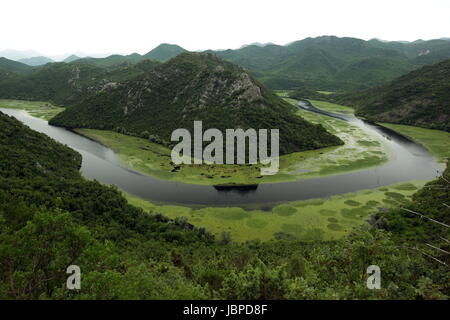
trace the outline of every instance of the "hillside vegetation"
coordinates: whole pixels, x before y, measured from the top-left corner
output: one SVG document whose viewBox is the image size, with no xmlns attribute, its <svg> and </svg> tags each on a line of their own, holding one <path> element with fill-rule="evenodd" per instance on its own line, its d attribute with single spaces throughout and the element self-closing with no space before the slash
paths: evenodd
<svg viewBox="0 0 450 320">
<path fill-rule="evenodd" d="M 349 37 L 340 38 L 332 36 L 313 37 L 290 43 L 284 46 L 272 44 L 263 45 L 259 44 L 247 45 L 235 50 L 207 51 L 247 69 L 251 74 L 265 85 L 273 89 L 293 89 L 306 87 L 315 90 L 339 92 L 365 89 L 369 87 L 382 84 L 417 68 L 450 58 L 450 41 L 441 39 L 425 41 L 420 40 L 413 42 L 387 42 L 374 39 L 367 41 Z M 126 66 L 130 67 L 144 60 L 149 60 L 164 62 L 187 50 L 177 45 L 163 43 L 145 54 L 134 53 L 129 55 L 122 55 L 116 54 L 103 58 L 81 58 L 75 55 L 67 57 L 63 62 L 70 63 L 83 63 L 96 67 L 109 69 Z M 2 71 L 22 73 L 34 70 L 34 68 L 18 62 L 9 60 L 5 69 L 5 62 L 0 60 L 0 82 L 2 78 Z M 33 65 L 40 65 L 49 62 L 41 57 L 36 57 L 29 60 L 23 60 Z M 9 98 L 9 96 L 2 96 L 0 91 L 0 98 Z"/>
<path fill-rule="evenodd" d="M 374 39 L 369 41 L 349 37 L 340 38 L 333 36 L 323 36 L 315 38 L 308 38 L 288 44 L 284 46 L 269 44 L 264 46 L 258 45 L 251 45 L 235 50 L 214 51 L 217 55 L 227 60 L 242 66 L 251 71 L 253 75 L 266 85 L 274 89 L 294 89 L 300 87 L 308 87 L 316 90 L 337 91 L 349 91 L 381 84 L 421 66 L 450 58 L 450 40 L 440 40 L 420 41 L 408 43 L 396 42 L 385 42 Z"/>
<path fill-rule="evenodd" d="M 7 58 L 0 57 L 0 77 L 2 77 L 2 73 L 6 74 L 11 73 L 23 74 L 32 70 L 32 67 L 29 66 L 23 63 L 7 59 Z"/>
<path fill-rule="evenodd" d="M 357 115 L 363 116 L 373 121 L 397 123 L 435 129 L 450 131 L 450 59 L 433 65 L 425 66 L 400 77 L 384 85 L 369 89 L 353 93 L 338 95 L 328 97 L 340 103 L 352 106 L 357 110 Z"/>
<path fill-rule="evenodd" d="M 49 124 L 73 128 L 112 129 L 134 135 L 153 136 L 153 140 L 168 144 L 172 131 L 178 128 L 186 128 L 193 131 L 193 120 L 203 120 L 203 129 L 216 128 L 223 131 L 229 128 L 280 129 L 280 153 L 283 154 L 341 144 L 340 139 L 330 134 L 320 125 L 313 125 L 294 114 L 295 108 L 261 85 L 242 69 L 211 54 L 197 53 L 183 53 L 154 69 L 134 79 L 104 90 L 68 108 L 51 120 Z"/>
<path fill-rule="evenodd" d="M 438 231 L 431 229 L 429 224 L 413 216 L 387 214 L 379 223 L 379 227 L 391 230 L 393 234 L 367 226 L 343 240 L 332 242 L 302 242 L 290 239 L 267 242 L 232 243 L 226 234 L 216 241 L 205 229 L 195 229 L 183 219 L 170 220 L 159 214 L 150 214 L 128 204 L 116 189 L 83 179 L 78 172 L 82 157 L 74 151 L 0 113 L 0 299 L 441 299 L 448 298 L 448 268 L 419 252 L 405 247 L 417 245 L 418 241 L 437 240 Z M 450 195 L 442 191 L 418 193 L 417 204 L 410 204 L 409 208 L 422 211 L 448 223 L 448 212 L 441 204 Z M 73 264 L 80 265 L 82 273 L 82 291 L 70 291 L 66 289 L 66 267 Z M 379 265 L 382 271 L 382 289 L 370 291 L 366 286 L 366 268 L 373 264 Z M 444 176 L 450 180 L 448 168 Z M 417 223 L 420 231 L 415 238 Z M 443 184 L 442 179 L 432 184 Z"/>
<path fill-rule="evenodd" d="M 64 62 L 54 63 L 50 63 L 43 66 L 33 68 L 26 65 L 13 61 L 15 64 L 8 63 L 8 70 L 12 70 L 12 67 L 16 64 L 26 67 L 25 72 L 2 72 L 1 59 L 0 62 L 0 97 L 6 99 L 48 101 L 60 105 L 67 105 L 76 102 L 89 95 L 112 86 L 116 86 L 118 81 L 124 81 L 150 70 L 157 66 L 160 63 L 149 60 L 143 60 L 136 64 L 120 63 L 122 64 L 107 66 L 91 62 L 96 60 L 92 58 L 86 60 L 82 59 L 69 63 Z"/>
</svg>

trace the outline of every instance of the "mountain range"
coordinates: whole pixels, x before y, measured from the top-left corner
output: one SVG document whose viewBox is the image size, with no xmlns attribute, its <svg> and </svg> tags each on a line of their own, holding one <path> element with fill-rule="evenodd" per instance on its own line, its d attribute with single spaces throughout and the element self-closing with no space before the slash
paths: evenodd
<svg viewBox="0 0 450 320">
<path fill-rule="evenodd" d="M 348 37 L 340 38 L 333 36 L 323 36 L 295 41 L 283 46 L 270 43 L 264 44 L 257 43 L 246 45 L 234 50 L 206 50 L 224 59 L 239 65 L 245 68 L 264 84 L 273 89 L 293 89 L 301 87 L 306 87 L 317 90 L 336 91 L 347 91 L 363 89 L 382 84 L 415 69 L 450 58 L 450 41 L 446 38 L 425 41 L 419 40 L 413 42 L 393 41 L 385 41 L 374 39 L 368 41 Z M 108 67 L 122 63 L 136 63 L 146 59 L 150 59 L 164 62 L 185 51 L 182 47 L 171 44 L 162 44 L 143 55 L 136 53 L 128 55 L 111 55 L 104 58 L 82 57 L 76 55 L 66 58 L 65 62 L 71 62 L 78 59 L 86 60 L 93 65 L 104 67 Z"/>
<path fill-rule="evenodd" d="M 256 44 L 233 50 L 209 51 L 205 52 L 240 66 L 243 72 L 248 72 L 258 86 L 275 89 L 296 89 L 293 96 L 300 98 L 329 99 L 354 106 L 359 114 L 374 120 L 404 123 L 448 130 L 448 109 L 446 89 L 447 64 L 439 62 L 450 58 L 450 41 L 443 39 L 408 42 L 390 42 L 373 39 L 368 41 L 352 38 L 340 38 L 332 36 L 313 37 L 282 46 L 271 44 Z M 121 90 L 126 87 L 131 91 L 135 85 L 137 92 L 143 93 L 140 81 L 134 79 L 151 75 L 151 82 L 155 81 L 154 68 L 165 74 L 164 68 L 168 68 L 172 58 L 184 67 L 188 60 L 200 62 L 196 55 L 187 55 L 191 58 L 175 59 L 187 52 L 177 45 L 161 44 L 146 54 L 112 55 L 102 58 L 71 56 L 62 62 L 33 66 L 0 57 L 0 98 L 50 101 L 57 104 L 68 106 L 75 104 L 82 105 L 88 97 L 92 96 L 93 101 L 97 102 L 99 92 L 111 92 L 118 95 L 122 101 L 128 101 Z M 131 126 L 126 122 L 124 128 L 135 134 L 148 129 L 143 125 Z M 164 140 L 168 139 L 166 128 L 159 128 L 156 133 Z M 323 97 L 317 90 L 338 92 L 335 96 Z M 160 99 L 155 95 L 150 102 L 157 101 L 170 104 L 169 100 Z M 186 90 L 181 87 L 167 83 L 168 87 L 177 90 Z M 124 125 L 121 121 L 114 121 L 107 127 Z M 198 81 L 186 74 L 184 80 Z M 176 98 L 159 88 L 166 97 Z M 211 85 L 206 81 L 197 84 L 207 86 Z M 436 63 L 435 67 L 427 67 Z M 69 124 L 65 118 L 64 123 Z"/>
<path fill-rule="evenodd" d="M 318 90 L 337 91 L 345 91 L 365 88 L 383 83 L 424 65 L 438 62 L 444 59 L 450 58 L 450 41 L 446 40 L 417 41 L 408 43 L 398 42 L 385 42 L 374 39 L 367 41 L 354 38 L 340 38 L 333 36 L 323 36 L 315 38 L 307 38 L 284 46 L 276 45 L 268 45 L 264 46 L 252 45 L 236 50 L 215 51 L 214 53 L 227 60 L 240 65 L 248 69 L 262 82 L 273 89 L 292 89 L 305 86 Z"/>
<path fill-rule="evenodd" d="M 38 66 L 53 62 L 54 62 L 53 60 L 44 56 L 35 56 L 37 57 L 26 58 L 20 59 L 19 62 L 26 64 L 30 66 Z"/>
</svg>

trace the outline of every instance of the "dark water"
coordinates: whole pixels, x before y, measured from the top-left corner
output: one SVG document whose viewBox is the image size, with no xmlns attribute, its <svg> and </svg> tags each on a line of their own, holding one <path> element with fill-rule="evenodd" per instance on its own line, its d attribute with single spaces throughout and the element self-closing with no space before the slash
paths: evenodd
<svg viewBox="0 0 450 320">
<path fill-rule="evenodd" d="M 225 206 L 231 205 L 244 207 L 256 204 L 268 209 L 273 203 L 324 197 L 378 187 L 409 180 L 430 180 L 437 176 L 443 168 L 436 163 L 428 151 L 419 145 L 386 128 L 364 122 L 350 115 L 342 115 L 330 113 L 316 109 L 304 102 L 300 102 L 299 107 L 326 114 L 343 118 L 384 137 L 391 153 L 391 160 L 385 165 L 375 168 L 332 176 L 300 180 L 300 181 L 234 188 L 229 188 L 187 184 L 162 180 L 140 174 L 124 167 L 120 164 L 114 152 L 98 143 L 63 128 L 49 126 L 46 121 L 33 117 L 21 110 L 0 108 L 2 112 L 13 116 L 34 130 L 44 133 L 58 141 L 69 146 L 79 152 L 83 158 L 81 172 L 87 179 L 95 179 L 106 184 L 113 184 L 129 193 L 148 200 L 194 205 Z"/>
</svg>

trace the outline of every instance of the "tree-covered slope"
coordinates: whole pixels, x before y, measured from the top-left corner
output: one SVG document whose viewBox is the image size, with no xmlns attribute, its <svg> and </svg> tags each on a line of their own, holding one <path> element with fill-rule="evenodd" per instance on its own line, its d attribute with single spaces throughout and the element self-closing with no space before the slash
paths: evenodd
<svg viewBox="0 0 450 320">
<path fill-rule="evenodd" d="M 250 75 L 241 68 L 211 54 L 199 53 L 183 53 L 142 76 L 111 89 L 89 97 L 85 100 L 70 107 L 50 121 L 51 124 L 73 128 L 80 127 L 108 129 L 123 128 L 132 134 L 140 134 L 146 131 L 164 141 L 169 142 L 172 131 L 178 128 L 186 128 L 192 130 L 194 120 L 203 120 L 203 129 L 216 128 L 223 131 L 230 128 L 280 129 L 280 153 L 286 153 L 323 147 L 342 143 L 339 139 L 325 131 L 322 126 L 310 124 L 293 113 L 293 107 L 254 80 Z"/>
<path fill-rule="evenodd" d="M 3 72 L 24 73 L 28 72 L 32 70 L 32 67 L 26 64 L 12 60 L 2 57 L 0 57 L 0 71 Z"/>
<path fill-rule="evenodd" d="M 378 225 L 392 232 L 397 240 L 409 243 L 427 243 L 442 244 L 441 248 L 450 251 L 450 243 L 442 239 L 448 239 L 449 231 L 445 225 L 450 225 L 450 162 L 448 162 L 447 167 L 442 176 L 428 183 L 420 190 L 413 195 L 413 201 L 405 204 L 404 208 L 424 215 L 425 219 L 412 212 L 399 209 L 379 214 Z M 448 257 L 443 259 L 450 261 Z M 434 254 L 440 254 L 435 251 Z M 434 221 L 428 220 L 433 219 Z"/>
<path fill-rule="evenodd" d="M 344 37 L 324 36 L 315 38 L 308 38 L 288 44 L 284 46 L 276 45 L 259 46 L 253 45 L 234 50 L 215 51 L 215 54 L 227 60 L 240 65 L 248 69 L 265 84 L 274 89 L 293 89 L 306 86 L 316 90 L 345 91 L 360 89 L 384 83 L 423 65 L 435 63 L 450 57 L 450 41 L 442 40 L 419 41 L 410 43 L 392 42 L 384 42 L 377 40 L 364 41 L 360 39 Z"/>
<path fill-rule="evenodd" d="M 418 251 L 407 248 L 418 244 L 418 238 L 408 238 L 408 245 L 403 244 L 404 235 L 414 235 L 417 225 L 421 230 L 420 235 L 431 235 L 434 229 L 427 229 L 429 225 L 415 217 L 402 216 L 412 222 L 393 221 L 388 215 L 377 222 L 379 227 L 389 228 L 394 235 L 369 227 L 358 229 L 347 238 L 333 242 L 303 242 L 292 240 L 240 243 L 228 243 L 225 238 L 217 241 L 202 229 L 196 229 L 181 219 L 169 220 L 156 212 L 148 213 L 129 205 L 116 189 L 83 179 L 78 171 L 82 159 L 76 152 L 33 130 L 0 112 L 0 299 L 284 299 L 448 299 L 448 268 Z M 446 218 L 441 203 L 448 200 L 448 193 L 428 192 L 419 209 L 414 209 L 414 202 L 409 208 L 431 214 L 438 219 Z M 81 290 L 66 290 L 66 267 L 77 264 L 82 269 Z M 373 264 L 380 266 L 382 273 L 382 285 L 380 290 L 368 290 L 366 268 Z M 419 201 L 424 193 L 419 193 L 414 200 Z M 449 249 L 440 243 L 432 242 L 444 249 Z M 440 186 L 442 179 L 433 183 Z"/>
<path fill-rule="evenodd" d="M 61 62 L 57 63 L 50 63 L 43 66 L 36 67 L 24 74 L 16 72 L 3 73 L 0 65 L 0 98 L 29 100 L 48 101 L 61 105 L 68 105 L 79 101 L 84 97 L 111 86 L 116 86 L 117 82 L 124 81 L 150 70 L 157 66 L 160 63 L 146 59 L 134 64 L 126 63 L 114 65 L 106 63 L 92 63 L 103 60 L 79 59 L 70 63 Z M 31 68 L 29 66 L 15 62 L 26 67 Z"/>
<path fill-rule="evenodd" d="M 450 59 L 433 65 L 423 67 L 400 77 L 384 85 L 377 87 L 357 92 L 335 96 L 335 100 L 341 103 L 355 107 L 357 110 L 357 114 L 368 118 L 375 121 L 380 121 L 398 123 L 445 130 L 450 130 Z"/>
</svg>

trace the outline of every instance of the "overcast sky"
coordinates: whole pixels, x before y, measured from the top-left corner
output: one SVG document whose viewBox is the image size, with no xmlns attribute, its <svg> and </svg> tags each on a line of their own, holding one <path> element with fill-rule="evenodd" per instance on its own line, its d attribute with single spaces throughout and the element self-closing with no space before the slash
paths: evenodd
<svg viewBox="0 0 450 320">
<path fill-rule="evenodd" d="M 80 51 L 88 53 L 145 53 L 162 42 L 175 43 L 189 50 L 238 48 L 243 44 L 257 42 L 283 44 L 296 40 L 323 35 L 349 36 L 364 39 L 379 38 L 389 40 L 410 40 L 450 37 L 450 0 L 378 0 L 374 1 L 356 0 L 271 0 L 229 0 L 225 1 L 205 0 L 167 0 L 155 1 L 133 0 L 38 0 L 2 0 L 0 4 L 1 13 L 0 24 L 0 49 L 32 49 L 47 55 L 53 55 Z"/>
</svg>

